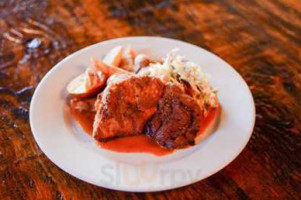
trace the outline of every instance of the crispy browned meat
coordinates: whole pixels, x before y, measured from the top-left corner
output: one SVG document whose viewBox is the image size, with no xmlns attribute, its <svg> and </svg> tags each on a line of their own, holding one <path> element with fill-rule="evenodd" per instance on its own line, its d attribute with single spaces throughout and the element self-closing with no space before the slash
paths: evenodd
<svg viewBox="0 0 301 200">
<path fill-rule="evenodd" d="M 94 138 L 100 141 L 106 141 L 118 137 L 138 135 L 144 133 L 155 140 L 160 145 L 166 148 L 181 148 L 185 146 L 194 144 L 194 139 L 200 127 L 201 111 L 194 99 L 187 94 L 179 86 L 172 84 L 165 84 L 159 79 L 146 76 L 141 77 L 134 76 L 124 78 L 119 82 L 109 85 L 103 93 L 98 98 L 97 109 L 97 111 L 94 122 L 93 133 Z"/>
<path fill-rule="evenodd" d="M 108 85 L 102 95 L 97 98 L 101 98 L 101 105 L 97 111 L 94 122 L 93 131 L 93 137 L 100 141 L 104 141 L 118 137 L 142 134 L 145 124 L 153 115 L 157 110 L 157 104 L 163 93 L 165 85 L 160 79 L 145 76 L 141 77 L 132 76 L 119 82 Z"/>
<path fill-rule="evenodd" d="M 155 139 L 157 143 L 166 148 L 172 148 L 172 149 L 185 147 L 185 146 L 194 144 L 194 140 L 200 127 L 201 113 L 200 108 L 193 98 L 189 96 L 182 90 L 178 86 L 174 85 L 170 85 L 165 88 L 164 96 L 159 100 L 158 107 L 158 111 L 153 115 L 152 119 L 147 122 L 145 129 L 145 133 L 149 136 Z"/>
</svg>

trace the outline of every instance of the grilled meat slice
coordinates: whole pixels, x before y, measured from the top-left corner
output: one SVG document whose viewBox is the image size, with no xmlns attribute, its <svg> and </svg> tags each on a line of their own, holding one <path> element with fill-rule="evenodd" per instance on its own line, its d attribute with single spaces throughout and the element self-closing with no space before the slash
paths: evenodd
<svg viewBox="0 0 301 200">
<path fill-rule="evenodd" d="M 168 85 L 165 89 L 163 97 L 159 101 L 157 111 L 153 116 L 147 123 L 145 127 L 145 133 L 150 137 L 154 138 L 158 144 L 164 147 L 173 149 L 185 147 L 185 146 L 194 144 L 194 140 L 200 128 L 201 115 L 202 117 L 200 108 L 194 99 L 188 95 L 181 89 L 175 85 Z"/>
<path fill-rule="evenodd" d="M 104 92 L 97 98 L 101 98 L 101 105 L 97 110 L 93 127 L 93 137 L 97 140 L 102 141 L 106 141 L 117 137 L 130 136 L 142 134 L 145 124 L 154 114 L 157 110 L 157 105 L 159 100 L 163 95 L 165 84 L 158 78 L 143 76 L 131 76 L 125 77 L 122 75 L 118 76 L 123 76 L 120 81 L 114 82 L 108 85 Z"/>
</svg>

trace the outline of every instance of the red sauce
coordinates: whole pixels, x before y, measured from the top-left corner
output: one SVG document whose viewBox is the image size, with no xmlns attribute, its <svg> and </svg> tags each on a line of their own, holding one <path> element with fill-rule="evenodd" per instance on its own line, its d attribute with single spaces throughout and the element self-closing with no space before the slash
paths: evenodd
<svg viewBox="0 0 301 200">
<path fill-rule="evenodd" d="M 85 111 L 81 112 L 78 110 L 71 107 L 71 114 L 74 118 L 80 125 L 85 132 L 86 133 L 92 136 L 93 126 L 94 117 L 96 113 L 94 112 L 89 112 Z"/>
<path fill-rule="evenodd" d="M 136 135 L 138 136 L 134 136 L 119 138 L 106 142 L 97 142 L 97 144 L 103 148 L 114 151 L 127 153 L 131 152 L 132 153 L 150 153 L 159 156 L 165 155 L 173 152 L 173 149 L 167 149 L 163 148 L 160 146 L 153 140 L 145 135 Z"/>
<path fill-rule="evenodd" d="M 118 152 L 131 153 L 150 153 L 155 155 L 160 156 L 172 153 L 174 150 L 170 149 L 166 149 L 160 146 L 153 140 L 145 135 L 137 135 L 139 136 L 134 136 L 119 138 L 110 141 L 104 142 L 96 142 L 100 147 L 106 149 Z M 71 113 L 74 118 L 80 125 L 87 134 L 92 135 L 94 117 L 96 112 L 81 112 L 71 107 Z M 198 135 L 202 134 L 210 124 L 215 118 L 219 111 L 219 107 L 211 109 L 206 117 L 202 119 L 202 123 L 201 128 Z"/>
<path fill-rule="evenodd" d="M 208 127 L 214 120 L 218 114 L 220 109 L 219 105 L 215 108 L 211 108 L 208 112 L 207 116 L 202 119 L 201 124 L 200 131 L 199 129 L 198 135 L 200 135 L 205 132 L 205 131 Z"/>
</svg>

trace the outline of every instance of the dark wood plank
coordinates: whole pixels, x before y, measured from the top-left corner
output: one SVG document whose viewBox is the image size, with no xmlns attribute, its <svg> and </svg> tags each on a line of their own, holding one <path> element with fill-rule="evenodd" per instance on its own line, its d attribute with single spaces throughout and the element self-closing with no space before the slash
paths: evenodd
<svg viewBox="0 0 301 200">
<path fill-rule="evenodd" d="M 269 0 L 265 1 L 255 0 L 242 1 L 236 0 L 160 0 L 138 1 L 129 0 L 119 1 L 68 0 L 62 1 L 47 0 L 43 1 L 35 0 L 5 0 L 0 2 L 0 199 L 178 199 L 301 199 L 301 135 L 301 36 L 301 2 L 297 0 Z M 52 66 L 74 51 L 97 42 L 112 38 L 137 35 L 156 35 L 180 39 L 197 45 L 215 53 L 231 64 L 247 81 L 255 98 L 257 114 L 255 130 L 249 143 L 239 157 L 223 170 L 207 179 L 183 188 L 157 193 L 128 193 L 109 190 L 85 183 L 63 172 L 47 159 L 37 146 L 30 131 L 28 112 L 30 101 L 35 88 L 41 79 Z"/>
</svg>

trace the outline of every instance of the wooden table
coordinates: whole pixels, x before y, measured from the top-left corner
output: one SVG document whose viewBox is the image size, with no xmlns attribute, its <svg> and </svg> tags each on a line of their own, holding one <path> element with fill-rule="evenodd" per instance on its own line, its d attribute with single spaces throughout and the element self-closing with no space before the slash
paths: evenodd
<svg viewBox="0 0 301 200">
<path fill-rule="evenodd" d="M 209 199 L 301 199 L 301 59 L 301 2 L 297 0 L 181 0 L 177 1 L 169 0 L 136 1 L 74 0 L 57 1 L 53 0 L 1 0 L 0 5 L 0 199 L 120 199 L 176 199 L 180 198 Z M 174 38 L 189 42 L 214 52 L 229 63 L 242 75 L 249 85 L 255 99 L 257 112 L 255 129 L 250 141 L 245 149 L 230 165 L 211 177 L 189 186 L 169 191 L 154 193 L 130 193 L 114 191 L 90 185 L 71 176 L 59 169 L 41 152 L 33 138 L 30 128 L 28 112 L 32 94 L 42 77 L 58 62 L 69 54 L 94 43 L 113 38 L 138 35 L 152 35 Z"/>
</svg>

